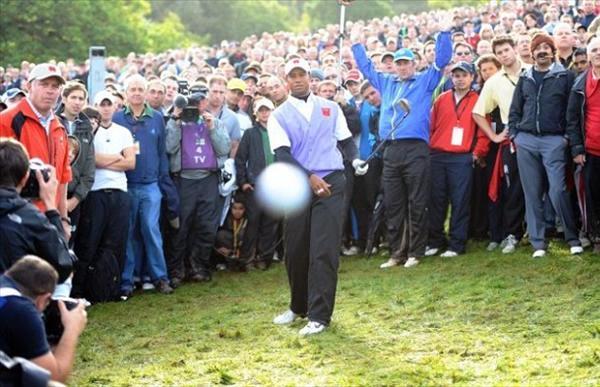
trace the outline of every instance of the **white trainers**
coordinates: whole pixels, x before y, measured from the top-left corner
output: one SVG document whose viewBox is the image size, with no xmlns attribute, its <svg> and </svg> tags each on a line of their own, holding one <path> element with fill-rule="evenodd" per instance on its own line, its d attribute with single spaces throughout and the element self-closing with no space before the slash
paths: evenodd
<svg viewBox="0 0 600 387">
<path fill-rule="evenodd" d="M 380 265 L 380 268 L 383 269 L 389 268 L 400 265 L 400 261 L 396 259 L 392 258 L 389 259 L 384 263 Z"/>
<path fill-rule="evenodd" d="M 501 252 L 505 254 L 512 253 L 516 250 L 516 246 L 518 245 L 518 241 L 515 237 L 515 236 L 511 234 L 507 236 L 503 242 L 505 244 Z"/>
<path fill-rule="evenodd" d="M 279 325 L 284 325 L 289 324 L 293 322 L 301 316 L 297 314 L 290 310 L 285 311 L 285 312 L 274 318 L 273 323 Z"/>
<path fill-rule="evenodd" d="M 532 255 L 533 258 L 541 258 L 545 256 L 546 255 L 546 251 L 542 249 L 538 249 L 537 251 L 536 249 Z"/>
<path fill-rule="evenodd" d="M 450 250 L 448 250 L 446 251 L 440 255 L 441 257 L 446 258 L 452 258 L 458 256 L 458 253 L 454 251 Z"/>
<path fill-rule="evenodd" d="M 577 255 L 582 254 L 584 250 L 582 246 L 572 246 L 571 245 L 570 250 L 571 255 Z"/>
<path fill-rule="evenodd" d="M 153 290 L 155 289 L 155 285 L 150 282 L 144 282 L 142 286 L 142 289 L 145 291 Z"/>
<path fill-rule="evenodd" d="M 347 256 L 354 256 L 359 254 L 360 252 L 360 251 L 357 246 L 351 246 L 351 247 L 343 249 L 342 251 L 342 255 Z"/>
<path fill-rule="evenodd" d="M 301 336 L 306 336 L 320 333 L 326 329 L 326 325 L 313 321 L 309 321 L 306 326 L 302 328 L 299 332 L 300 337 Z"/>
<path fill-rule="evenodd" d="M 409 257 L 407 261 L 405 262 L 404 266 L 405 268 L 409 268 L 415 266 L 419 264 L 419 262 L 416 258 L 412 257 Z"/>
<path fill-rule="evenodd" d="M 486 250 L 490 252 L 493 251 L 499 247 L 499 243 L 493 241 L 491 242 L 490 242 L 486 248 Z"/>
<path fill-rule="evenodd" d="M 431 248 L 427 247 L 425 252 L 425 256 L 433 256 L 437 254 L 439 250 L 438 248 Z"/>
</svg>

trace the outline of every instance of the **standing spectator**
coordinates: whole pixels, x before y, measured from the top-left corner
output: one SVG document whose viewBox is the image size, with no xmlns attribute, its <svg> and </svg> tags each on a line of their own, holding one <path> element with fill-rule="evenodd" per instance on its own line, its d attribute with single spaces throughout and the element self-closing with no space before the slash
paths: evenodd
<svg viewBox="0 0 600 387">
<path fill-rule="evenodd" d="M 65 82 L 56 66 L 48 64 L 41 64 L 34 67 L 28 75 L 29 95 L 12 108 L 0 113 L 0 137 L 10 137 L 18 139 L 26 148 L 31 158 L 37 157 L 46 164 L 52 165 L 55 169 L 59 185 L 56 197 L 58 210 L 61 216 L 66 236 L 70 238 L 70 222 L 67 217 L 68 213 L 67 202 L 67 186 L 72 178 L 72 174 L 69 159 L 67 132 L 53 111 L 60 94 L 60 88 Z M 37 199 L 36 204 L 40 210 L 45 211 L 47 207 Z"/>
<path fill-rule="evenodd" d="M 227 84 L 227 89 L 226 100 L 227 106 L 234 114 L 238 122 L 240 130 L 240 137 L 248 129 L 252 127 L 252 121 L 246 113 L 240 109 L 240 103 L 244 97 L 247 86 L 245 82 L 238 78 L 232 78 Z"/>
<path fill-rule="evenodd" d="M 142 76 L 135 74 L 126 79 L 125 88 L 127 103 L 125 109 L 115 113 L 113 120 L 116 124 L 126 127 L 132 133 L 136 155 L 135 169 L 126 172 L 130 205 L 130 216 L 126 258 L 122 277 L 121 290 L 123 299 L 129 298 L 133 292 L 133 275 L 136 267 L 141 268 L 144 256 L 151 276 L 158 291 L 166 295 L 173 291 L 169 284 L 159 225 L 159 219 L 162 195 L 159 186 L 159 179 L 168 178 L 168 162 L 165 147 L 165 136 L 164 121 L 162 115 L 145 104 L 146 81 Z"/>
<path fill-rule="evenodd" d="M 73 234 L 72 241 L 73 243 L 80 216 L 80 205 L 86 198 L 94 182 L 95 166 L 93 137 L 94 135 L 92 125 L 89 119 L 82 111 L 86 103 L 87 97 L 87 91 L 81 83 L 77 82 L 70 82 L 65 85 L 62 94 L 62 105 L 56 112 L 61 119 L 63 125 L 67 130 L 69 135 L 69 139 L 73 141 L 71 144 L 78 148 L 77 155 L 75 159 L 71 161 L 72 175 L 72 179 L 68 186 L 67 199 L 67 210 L 69 214 Z"/>
<path fill-rule="evenodd" d="M 162 83 L 163 83 L 165 87 L 165 91 L 163 103 L 161 113 L 166 116 L 172 111 L 174 100 L 177 95 L 179 88 L 177 78 L 173 75 L 168 75 L 162 79 Z"/>
<path fill-rule="evenodd" d="M 271 76 L 268 80 L 266 84 L 268 98 L 274 103 L 275 107 L 277 107 L 287 100 L 288 93 L 287 87 L 284 83 L 279 77 L 275 76 Z"/>
<path fill-rule="evenodd" d="M 566 112 L 569 94 L 573 83 L 573 74 L 554 60 L 557 50 L 551 36 L 539 34 L 532 39 L 531 50 L 535 63 L 533 67 L 522 73 L 516 86 L 511 105 L 509 119 L 509 132 L 518 149 L 517 154 L 517 162 L 525 196 L 527 230 L 529 235 L 529 240 L 534 249 L 533 258 L 540 258 L 546 254 L 547 246 L 545 239 L 544 204 L 544 194 L 546 190 L 546 177 L 548 182 L 546 200 L 550 200 L 560 219 L 564 228 L 565 239 L 569 243 L 571 254 L 579 254 L 584 251 L 580 243 L 566 180 L 566 154 L 567 142 L 565 138 Z"/>
<path fill-rule="evenodd" d="M 356 214 L 358 226 L 358 237 L 356 244 L 359 250 L 363 251 L 366 246 L 368 230 L 378 193 L 380 193 L 382 164 L 382 158 L 380 154 L 370 160 L 368 172 L 363 176 L 354 176 L 354 186 L 352 198 L 352 206 Z M 378 142 L 379 122 L 379 118 L 381 103 L 381 94 L 368 81 L 364 81 L 360 87 L 360 93 L 363 99 L 359 109 L 360 125 L 361 130 L 359 135 L 355 137 L 355 141 L 358 143 L 359 159 L 366 159 L 371 153 Z M 364 253 L 372 253 L 368 251 Z"/>
<path fill-rule="evenodd" d="M 227 131 L 231 144 L 230 157 L 235 157 L 241 137 L 241 132 L 239 122 L 234 112 L 226 106 L 227 79 L 225 77 L 218 75 L 210 77 L 208 84 L 209 91 L 207 96 L 208 104 L 208 110 L 212 115 L 223 123 Z"/>
<path fill-rule="evenodd" d="M 149 82 L 145 97 L 147 102 L 150 107 L 159 112 L 165 114 L 162 110 L 163 106 L 165 102 L 166 89 L 165 84 L 156 79 Z"/>
<path fill-rule="evenodd" d="M 570 69 L 575 72 L 576 75 L 580 75 L 586 70 L 588 69 L 589 62 L 587 56 L 586 48 L 577 48 L 573 54 L 573 60 Z"/>
<path fill-rule="evenodd" d="M 266 127 L 270 114 L 275 108 L 271 101 L 263 97 L 255 101 L 254 110 L 257 124 L 243 135 L 235 160 L 238 185 L 244 193 L 246 212 L 248 223 L 245 237 L 240 256 L 244 261 L 249 262 L 254 255 L 254 262 L 257 268 L 265 270 L 271 265 L 275 247 L 278 222 L 271 217 L 258 206 L 253 193 L 257 178 L 262 171 L 274 161 L 274 156 L 271 150 L 269 135 Z"/>
<path fill-rule="evenodd" d="M 582 7 L 583 13 L 578 19 L 578 23 L 587 28 L 588 28 L 597 15 L 594 4 L 594 0 L 582 0 Z"/>
<path fill-rule="evenodd" d="M 3 94 L 1 98 L 1 102 L 5 104 L 7 108 L 9 108 L 15 105 L 22 99 L 26 97 L 28 95 L 23 90 L 16 88 L 13 88 L 9 89 Z"/>
<path fill-rule="evenodd" d="M 567 131 L 574 160 L 578 167 L 583 169 L 585 198 L 584 200 L 586 212 L 583 214 L 584 226 L 594 244 L 594 253 L 600 254 L 600 178 L 600 131 L 600 37 L 594 37 L 587 46 L 587 52 L 590 62 L 590 67 L 581 74 L 576 80 L 571 91 L 567 111 Z"/>
<path fill-rule="evenodd" d="M 431 183 L 436 188 L 431 190 L 429 206 L 429 248 L 424 254 L 428 256 L 435 255 L 440 249 L 448 247 L 441 257 L 454 257 L 465 252 L 468 232 L 470 203 L 474 161 L 483 157 L 487 143 L 483 140 L 472 117 L 472 110 L 479 96 L 471 88 L 475 73 L 472 63 L 459 62 L 452 67 L 451 73 L 453 89 L 442 94 L 434 103 L 431 114 Z M 444 233 L 444 225 L 448 211 L 448 201 L 451 206 L 450 228 L 449 233 L 450 239 L 447 243 Z"/>
<path fill-rule="evenodd" d="M 424 254 L 427 235 L 426 203 L 429 190 L 429 117 L 432 95 L 442 76 L 443 69 L 451 60 L 452 50 L 449 27 L 439 33 L 436 44 L 435 63 L 424 72 L 417 74 L 413 52 L 406 48 L 398 50 L 394 56 L 397 75 L 390 75 L 377 72 L 367 56 L 363 45 L 359 43 L 362 30 L 353 28 L 350 39 L 353 43 L 352 50 L 359 69 L 375 88 L 381 93 L 382 97 L 379 131 L 380 138 L 388 143 L 384 152 L 383 185 L 391 258 L 380 267 L 385 268 L 396 266 L 404 262 L 405 268 L 417 265 Z M 398 119 L 403 113 L 398 104 L 399 98 L 407 98 L 411 106 L 411 115 L 400 125 L 398 121 L 392 122 L 393 118 Z M 408 243 L 400 243 L 405 235 L 408 239 Z"/>
<path fill-rule="evenodd" d="M 500 246 L 503 253 L 513 253 L 523 235 L 524 202 L 521 181 L 519 177 L 514 145 L 507 139 L 508 133 L 507 127 L 511 100 L 521 72 L 528 67 L 519 60 L 515 48 L 515 42 L 511 37 L 506 35 L 495 38 L 492 44 L 495 55 L 502 65 L 502 69 L 486 81 L 481 91 L 480 96 L 473 110 L 473 117 L 477 124 L 492 141 L 499 144 L 497 156 L 494 165 L 488 193 L 492 202 L 497 203 L 501 210 L 502 240 L 492 240 L 488 246 L 488 251 L 492 251 Z M 495 131 L 486 116 L 492 113 L 498 107 L 501 119 L 501 127 L 496 126 Z"/>
<path fill-rule="evenodd" d="M 555 26 L 553 33 L 554 46 L 556 47 L 557 51 L 557 56 L 564 68 L 569 68 L 573 60 L 573 56 L 575 43 L 575 36 L 572 30 L 572 27 L 565 23 L 560 23 Z"/>
<path fill-rule="evenodd" d="M 120 270 L 119 274 L 123 272 L 125 262 L 127 239 L 129 227 L 130 199 L 127 193 L 127 179 L 125 171 L 134 169 L 136 160 L 133 138 L 129 130 L 111 121 L 115 110 L 115 97 L 107 91 L 100 91 L 94 98 L 95 105 L 100 114 L 100 125 L 93 140 L 95 149 L 95 180 L 87 199 L 82 206 L 82 219 L 76 240 L 75 250 L 79 259 L 73 283 L 73 295 L 89 297 L 100 289 L 89 289 L 94 281 L 88 277 L 88 268 L 94 265 L 101 254 L 115 260 Z"/>
<path fill-rule="evenodd" d="M 167 150 L 170 161 L 170 170 L 174 177 L 181 203 L 180 210 L 180 227 L 173 243 L 173 256 L 169 258 L 169 269 L 174 286 L 178 286 L 186 276 L 194 282 L 211 281 L 209 263 L 217 231 L 222 203 L 219 196 L 217 171 L 220 163 L 230 151 L 230 141 L 223 122 L 215 118 L 207 109 L 208 102 L 204 93 L 196 93 L 190 96 L 190 102 L 196 105 L 199 114 L 195 122 L 182 115 L 182 109 L 176 107 L 172 118 L 167 122 Z"/>
<path fill-rule="evenodd" d="M 516 38 L 516 47 L 519 58 L 521 62 L 531 65 L 534 63 L 531 53 L 530 45 L 531 43 L 531 36 L 527 33 L 521 33 Z"/>
</svg>

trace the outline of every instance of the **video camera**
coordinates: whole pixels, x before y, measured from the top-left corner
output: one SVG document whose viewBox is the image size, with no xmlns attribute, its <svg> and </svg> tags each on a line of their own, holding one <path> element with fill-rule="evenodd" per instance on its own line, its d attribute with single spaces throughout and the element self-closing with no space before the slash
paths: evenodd
<svg viewBox="0 0 600 387">
<path fill-rule="evenodd" d="M 52 298 L 48 307 L 44 310 L 43 317 L 47 338 L 48 343 L 51 345 L 57 345 L 64 332 L 64 327 L 61 320 L 60 310 L 58 306 L 58 300 L 63 301 L 68 311 L 76 308 L 80 302 L 85 302 L 86 307 L 90 305 L 89 302 L 66 297 L 61 297 L 59 298 Z"/>
<path fill-rule="evenodd" d="M 174 100 L 174 106 L 183 110 L 180 118 L 184 122 L 197 122 L 199 118 L 199 114 L 198 105 L 201 100 L 205 99 L 208 89 L 204 86 L 194 86 L 190 88 L 188 82 L 185 80 L 178 80 L 178 94 Z"/>
<path fill-rule="evenodd" d="M 48 182 L 50 178 L 50 169 L 43 161 L 38 158 L 32 158 L 30 161 L 30 173 L 27 181 L 20 194 L 21 197 L 34 199 L 39 197 L 39 183 L 36 175 L 36 171 L 40 171 L 45 182 Z"/>
</svg>

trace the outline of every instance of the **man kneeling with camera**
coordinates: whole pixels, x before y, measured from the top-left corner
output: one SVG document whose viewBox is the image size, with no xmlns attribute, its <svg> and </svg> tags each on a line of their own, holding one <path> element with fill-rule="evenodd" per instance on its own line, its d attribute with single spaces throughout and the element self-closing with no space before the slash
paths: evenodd
<svg viewBox="0 0 600 387">
<path fill-rule="evenodd" d="M 78 340 L 87 323 L 87 316 L 83 302 L 64 301 L 60 300 L 56 301 L 60 316 L 63 332 L 56 346 L 51 351 L 47 338 L 41 314 L 49 305 L 58 280 L 58 274 L 50 264 L 37 257 L 29 255 L 19 260 L 8 269 L 4 275 L 0 276 L 0 350 L 12 357 L 22 357 L 49 371 L 53 380 L 64 383 L 70 374 L 74 362 L 75 352 Z"/>
</svg>

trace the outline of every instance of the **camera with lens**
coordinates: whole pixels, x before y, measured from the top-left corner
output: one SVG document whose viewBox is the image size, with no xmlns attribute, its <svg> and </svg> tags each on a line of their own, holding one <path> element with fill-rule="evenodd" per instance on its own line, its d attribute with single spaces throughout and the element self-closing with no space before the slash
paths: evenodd
<svg viewBox="0 0 600 387">
<path fill-rule="evenodd" d="M 206 98 L 206 92 L 200 88 L 194 88 L 188 89 L 188 94 L 179 94 L 175 97 L 174 104 L 175 107 L 182 109 L 182 113 L 180 117 L 183 122 L 197 122 L 200 114 L 198 109 L 198 105 L 200 101 Z"/>
<path fill-rule="evenodd" d="M 50 168 L 39 159 L 37 158 L 32 158 L 29 165 L 30 173 L 27 181 L 21 192 L 20 196 L 26 198 L 39 198 L 39 185 L 36 174 L 36 171 L 40 171 L 45 182 L 48 182 L 50 178 Z"/>
<path fill-rule="evenodd" d="M 78 306 L 79 302 L 84 302 L 71 298 L 66 297 L 56 298 L 57 299 L 52 298 L 48 307 L 44 310 L 43 317 L 47 338 L 49 345 L 56 345 L 60 340 L 64 331 L 64 327 L 61 320 L 61 314 L 58 305 L 58 300 L 63 301 L 67 309 L 68 310 L 72 310 Z"/>
</svg>

